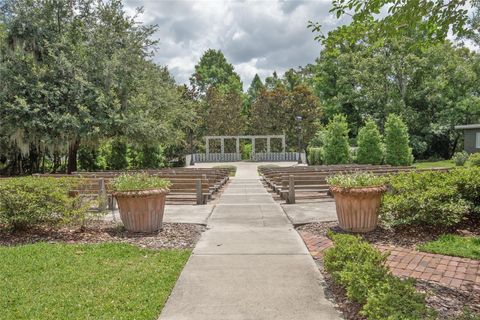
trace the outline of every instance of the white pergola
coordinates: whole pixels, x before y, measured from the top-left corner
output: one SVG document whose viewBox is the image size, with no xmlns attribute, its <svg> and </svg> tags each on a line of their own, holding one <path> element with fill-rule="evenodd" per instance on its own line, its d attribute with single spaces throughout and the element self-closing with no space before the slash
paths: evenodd
<svg viewBox="0 0 480 320">
<path fill-rule="evenodd" d="M 271 153 L 271 139 L 282 139 L 282 151 L 284 154 L 286 150 L 285 135 L 241 135 L 239 136 L 205 136 L 206 144 L 205 143 L 206 149 L 206 155 L 210 154 L 209 145 L 210 147 L 210 140 L 220 140 L 221 154 L 225 154 L 225 140 L 232 139 L 236 139 L 236 153 L 239 154 L 240 152 L 240 139 L 250 139 L 252 142 L 252 153 L 255 154 L 255 139 L 267 139 L 267 153 Z"/>
</svg>

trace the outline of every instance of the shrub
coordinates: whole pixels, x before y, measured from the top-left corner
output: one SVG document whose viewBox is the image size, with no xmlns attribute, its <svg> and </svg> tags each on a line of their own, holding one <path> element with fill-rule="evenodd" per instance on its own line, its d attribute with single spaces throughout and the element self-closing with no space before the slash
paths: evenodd
<svg viewBox="0 0 480 320">
<path fill-rule="evenodd" d="M 350 162 L 351 162 L 355 163 L 357 160 L 358 147 L 349 147 L 349 156 Z"/>
<path fill-rule="evenodd" d="M 137 173 L 135 174 L 123 174 L 115 178 L 112 182 L 112 186 L 113 190 L 122 192 L 123 191 L 138 191 L 142 190 L 163 189 L 167 189 L 170 185 L 170 181 L 155 176 L 151 176 L 145 173 Z"/>
<path fill-rule="evenodd" d="M 53 225 L 59 223 L 63 223 L 74 222 L 78 220 L 83 220 L 87 210 L 87 205 L 81 205 L 80 197 L 70 192 L 79 188 L 82 181 L 77 178 L 30 177 L 0 179 L 0 222 L 5 224 L 13 229 L 20 229 L 39 224 L 47 223 Z"/>
<path fill-rule="evenodd" d="M 384 195 L 380 211 L 383 222 L 390 226 L 422 224 L 443 227 L 450 227 L 456 225 L 466 217 L 472 208 L 472 204 L 461 196 L 463 195 L 458 191 L 454 173 L 429 171 L 430 172 L 411 172 L 394 175 L 390 177 L 390 191 Z"/>
<path fill-rule="evenodd" d="M 99 169 L 98 164 L 97 166 L 98 150 L 94 146 L 88 145 L 80 145 L 80 147 L 78 151 L 78 161 L 79 169 L 81 170 L 90 171 L 94 171 Z"/>
<path fill-rule="evenodd" d="M 166 161 L 163 148 L 159 145 L 151 144 L 153 145 L 131 146 L 128 149 L 128 156 L 129 168 L 136 169 L 152 169 L 161 168 L 165 166 Z"/>
<path fill-rule="evenodd" d="M 252 150 L 253 150 L 252 144 L 245 144 L 241 150 L 241 154 L 242 160 L 247 160 L 251 159 Z"/>
<path fill-rule="evenodd" d="M 324 128 L 322 126 L 322 128 L 318 130 L 315 134 L 315 136 L 311 139 L 309 143 L 309 147 L 316 148 L 323 147 L 325 144 L 325 137 L 326 133 Z"/>
<path fill-rule="evenodd" d="M 435 319 L 435 313 L 425 305 L 425 295 L 416 291 L 412 280 L 402 280 L 391 275 L 388 275 L 369 292 L 367 300 L 360 313 L 370 320 L 407 320 L 430 319 Z"/>
<path fill-rule="evenodd" d="M 480 152 L 476 152 L 478 153 L 474 153 L 469 156 L 469 159 L 470 163 L 474 166 L 480 166 Z"/>
<path fill-rule="evenodd" d="M 347 296 L 354 301 L 361 303 L 365 303 L 370 289 L 387 274 L 388 270 L 385 266 L 386 256 L 371 246 L 366 242 L 357 237 L 351 235 L 329 234 L 334 242 L 335 246 L 327 250 L 324 257 L 325 267 L 328 272 L 331 273 L 333 279 L 346 288 Z"/>
<path fill-rule="evenodd" d="M 370 186 L 376 186 L 381 185 L 386 183 L 386 177 L 377 176 L 370 172 L 357 172 L 359 173 L 343 174 L 336 174 L 335 176 L 329 177 L 326 180 L 328 184 L 333 185 L 340 187 L 347 188 L 363 187 Z"/>
<path fill-rule="evenodd" d="M 416 291 L 412 281 L 404 281 L 389 274 L 385 264 L 387 255 L 382 253 L 360 238 L 355 236 L 343 234 L 333 234 L 330 231 L 329 235 L 334 242 L 334 246 L 326 251 L 324 257 L 324 264 L 327 271 L 331 274 L 333 279 L 345 288 L 348 298 L 363 305 L 360 313 L 368 319 L 376 320 L 383 319 L 427 319 L 434 316 L 433 312 L 427 308 L 424 295 Z"/>
<path fill-rule="evenodd" d="M 220 169 L 227 169 L 229 174 L 229 176 L 235 176 L 237 168 L 236 166 L 232 165 L 216 165 L 218 166 L 213 166 L 213 168 Z"/>
<path fill-rule="evenodd" d="M 472 213 L 476 213 L 478 217 L 480 214 L 480 167 L 470 167 L 468 168 L 461 168 L 454 170 L 451 174 L 454 180 L 456 189 L 462 198 L 463 199 L 471 203 L 472 207 Z"/>
<path fill-rule="evenodd" d="M 385 162 L 390 165 L 399 166 L 411 165 L 413 162 L 412 150 L 409 146 L 409 140 L 408 129 L 400 116 L 394 114 L 390 114 L 387 119 L 385 126 Z"/>
<path fill-rule="evenodd" d="M 357 139 L 358 147 L 356 159 L 356 162 L 360 164 L 381 164 L 383 159 L 382 138 L 377 126 L 372 119 L 368 119 L 365 124 L 365 126 L 360 129 Z"/>
<path fill-rule="evenodd" d="M 334 116 L 327 126 L 325 136 L 324 156 L 324 160 L 325 164 L 344 164 L 349 163 L 350 157 L 349 158 L 348 128 L 348 124 L 345 116 L 340 114 Z"/>
<path fill-rule="evenodd" d="M 459 152 L 457 152 L 453 155 L 452 159 L 454 162 L 456 166 L 462 166 L 465 164 L 469 157 L 469 155 L 467 152 L 463 151 Z"/>
<path fill-rule="evenodd" d="M 128 168 L 127 150 L 127 144 L 123 142 L 118 140 L 114 140 L 111 144 L 110 152 L 108 153 L 106 157 L 108 168 L 114 170 L 120 170 Z"/>
<path fill-rule="evenodd" d="M 319 165 L 323 164 L 323 148 L 319 147 L 310 147 L 308 150 L 308 164 L 311 165 Z"/>
</svg>

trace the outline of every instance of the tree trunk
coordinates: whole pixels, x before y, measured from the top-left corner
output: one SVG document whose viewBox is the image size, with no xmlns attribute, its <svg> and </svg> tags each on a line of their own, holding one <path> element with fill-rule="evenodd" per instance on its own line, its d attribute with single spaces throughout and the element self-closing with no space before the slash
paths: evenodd
<svg viewBox="0 0 480 320">
<path fill-rule="evenodd" d="M 71 141 L 69 145 L 68 158 L 67 170 L 67 174 L 71 174 L 73 172 L 77 171 L 77 154 L 80 142 L 80 138 L 75 138 L 75 139 Z"/>
</svg>

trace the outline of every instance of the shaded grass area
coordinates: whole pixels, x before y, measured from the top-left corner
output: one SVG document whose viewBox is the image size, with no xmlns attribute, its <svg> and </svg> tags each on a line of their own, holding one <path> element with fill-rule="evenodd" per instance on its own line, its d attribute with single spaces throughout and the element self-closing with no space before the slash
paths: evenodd
<svg viewBox="0 0 480 320">
<path fill-rule="evenodd" d="M 480 259 L 480 237 L 464 237 L 456 235 L 446 234 L 448 235 L 441 235 L 438 239 L 418 246 L 418 250 L 433 253 L 467 258 L 476 259 Z"/>
<path fill-rule="evenodd" d="M 108 243 L 102 244 L 84 244 L 80 245 L 37 243 L 38 244 L 10 247 L 0 247 L 0 311 L 0 319 L 157 319 L 180 273 L 190 254 L 190 250 L 160 250 L 142 249 L 133 245 Z"/>
<path fill-rule="evenodd" d="M 435 168 L 451 168 L 455 167 L 455 164 L 453 160 L 441 160 L 443 161 L 427 162 L 422 162 L 414 163 L 414 165 L 415 167 L 420 169 Z"/>
</svg>

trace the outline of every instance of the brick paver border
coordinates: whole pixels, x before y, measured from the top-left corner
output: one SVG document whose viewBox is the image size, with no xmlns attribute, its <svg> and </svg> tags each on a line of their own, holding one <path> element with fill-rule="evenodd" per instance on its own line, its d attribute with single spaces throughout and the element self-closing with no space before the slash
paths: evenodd
<svg viewBox="0 0 480 320">
<path fill-rule="evenodd" d="M 410 277 L 430 282 L 434 282 L 447 287 L 465 290 L 469 290 L 480 291 L 480 261 L 476 260 L 421 252 L 407 248 L 388 246 L 376 246 L 383 252 L 389 251 L 390 253 L 386 263 L 393 274 L 400 277 Z M 298 231 L 314 259 L 320 259 L 324 251 L 333 245 L 332 241 L 328 238 L 324 236 L 316 235 L 307 231 Z"/>
</svg>

